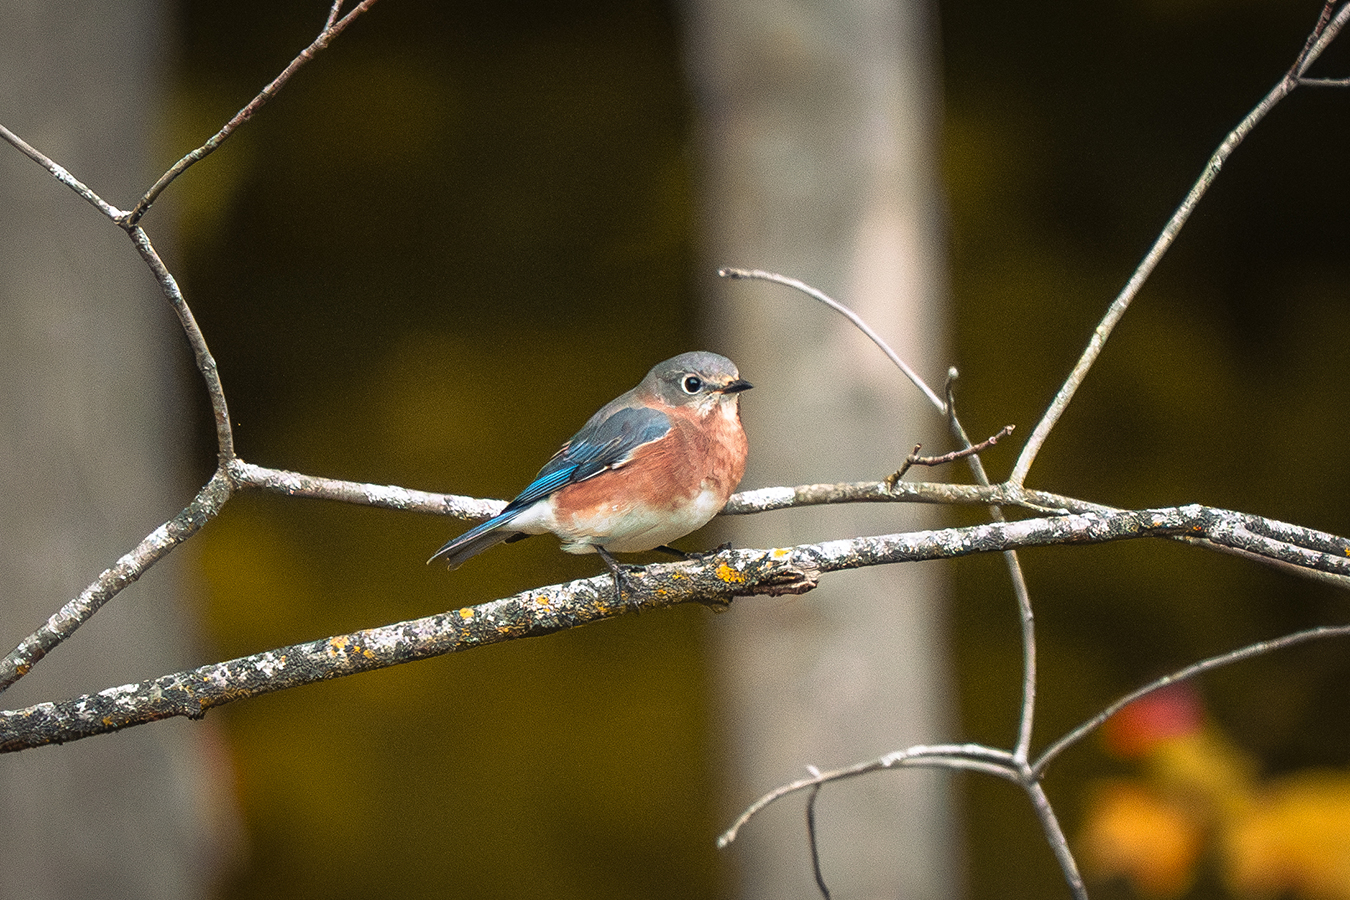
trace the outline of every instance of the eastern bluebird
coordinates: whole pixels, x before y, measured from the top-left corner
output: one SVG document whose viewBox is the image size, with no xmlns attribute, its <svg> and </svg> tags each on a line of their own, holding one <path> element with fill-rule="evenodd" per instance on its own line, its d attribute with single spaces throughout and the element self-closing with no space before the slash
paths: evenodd
<svg viewBox="0 0 1350 900">
<path fill-rule="evenodd" d="M 739 393 L 752 387 L 727 357 L 701 351 L 682 354 L 653 367 L 638 386 L 604 406 L 545 464 L 532 483 L 497 515 L 443 545 L 428 561 L 444 558 L 451 570 L 495 544 L 549 531 L 560 539 L 565 553 L 598 553 L 613 574 L 617 597 L 622 598 L 622 571 L 610 552 L 626 553 L 660 549 L 681 553 L 664 545 L 703 526 L 722 509 L 744 473 L 748 445 L 739 416 Z"/>
</svg>

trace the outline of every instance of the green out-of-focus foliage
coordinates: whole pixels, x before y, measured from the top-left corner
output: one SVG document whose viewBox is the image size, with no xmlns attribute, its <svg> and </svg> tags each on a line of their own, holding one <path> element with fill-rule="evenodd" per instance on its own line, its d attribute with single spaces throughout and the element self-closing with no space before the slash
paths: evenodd
<svg viewBox="0 0 1350 900">
<path fill-rule="evenodd" d="M 653 362 L 692 347 L 690 114 L 679 70 L 672 11 L 652 3 L 441 3 L 382 2 L 308 66 L 228 144 L 174 185 L 181 224 L 179 275 L 221 367 L 241 455 L 252 462 L 320 474 L 482 496 L 510 497 L 594 409 L 635 383 Z M 229 897 L 421 896 L 674 898 L 719 896 L 727 881 L 711 839 L 719 827 L 701 637 L 709 613 L 694 608 L 410 666 L 243 704 L 224 712 L 249 850 L 228 879 Z M 216 651 L 225 657 L 463 606 L 531 587 L 604 571 L 596 559 L 564 556 L 551 538 L 503 547 L 451 574 L 423 561 L 466 523 L 337 505 L 244 495 L 202 537 L 200 559 L 210 597 L 208 624 Z M 292 58 L 322 25 L 324 4 L 181 4 L 182 49 L 165 142 L 166 161 L 208 136 Z"/>
<path fill-rule="evenodd" d="M 634 383 L 653 362 L 699 344 L 693 317 L 691 112 L 679 63 L 676 8 L 650 3 L 384 1 L 303 71 L 221 150 L 174 185 L 182 238 L 172 260 L 219 362 L 244 459 L 305 472 L 482 496 L 509 497 L 596 407 Z M 724 824 L 701 641 L 708 613 L 683 609 L 294 691 L 224 710 L 250 849 L 230 880 L 229 896 L 714 897 L 729 889 L 712 837 Z M 941 0 L 945 164 L 961 412 L 971 433 L 987 434 L 1012 421 L 1025 437 L 1105 310 L 1219 142 L 1288 67 L 1322 5 L 1316 0 L 1029 0 L 1017 4 Z M 1350 255 L 1348 247 L 1350 91 L 1299 90 L 1240 148 L 1120 328 L 1031 473 L 1030 485 L 1127 507 L 1202 501 L 1350 534 Z M 601 570 L 594 559 L 563 556 L 549 537 L 498 548 L 451 574 L 421 564 L 462 523 L 260 496 L 237 498 L 200 539 L 214 649 L 228 656 L 464 605 Z M 1218 651 L 1346 615 L 1343 595 L 1229 557 L 1153 542 L 1024 553 L 1043 653 L 1037 742 L 1042 744 L 1148 678 Z M 1350 759 L 1350 655 L 1328 644 L 1257 661 L 1205 679 L 1212 714 L 1271 772 Z M 248 2 L 179 5 L 181 47 L 163 164 L 206 138 L 313 37 L 325 8 Z M 1014 738 L 1021 664 L 1015 612 L 1000 559 L 951 564 L 964 736 L 1006 747 Z M 1058 896 L 1056 867 L 1023 796 L 989 779 L 964 781 L 973 896 Z M 1055 763 L 1048 789 L 1073 832 L 1077 790 L 1110 765 L 1087 746 Z M 1321 69 L 1350 75 L 1350 52 L 1338 46 Z M 1015 440 L 985 457 L 995 476 L 1007 469 Z"/>
<path fill-rule="evenodd" d="M 944 0 L 945 151 L 962 409 L 968 430 L 984 434 L 1012 421 L 1026 434 L 1077 357 L 1099 319 L 1225 135 L 1285 73 L 1321 10 L 1321 0 L 1038 2 L 1005 4 Z M 1283 103 L 1236 152 L 1161 267 L 1129 312 L 1030 474 L 1029 485 L 1124 507 L 1200 502 L 1259 513 L 1342 534 L 1350 533 L 1350 252 L 1350 178 L 1336 161 L 1350 153 L 1350 91 L 1305 88 Z M 1042 745 L 1132 687 L 1203 657 L 1311 624 L 1347 620 L 1346 596 L 1236 559 L 1151 543 L 1023 553 L 1039 627 L 1042 675 L 1037 736 Z M 1272 771 L 1350 761 L 1350 725 L 1343 699 L 1350 686 L 1350 658 L 1343 644 L 1307 647 L 1209 676 L 1202 682 L 1215 714 Z M 1001 560 L 983 558 L 953 567 L 965 738 L 1008 745 L 1015 731 L 1020 660 L 1014 610 Z M 1002 785 L 971 778 L 966 795 L 974 896 L 1043 896 L 1057 869 L 1022 798 Z M 1047 787 L 1073 834 L 1083 780 L 1109 764 L 1090 744 L 1055 762 Z M 1322 75 L 1350 75 L 1350 48 L 1339 46 L 1318 66 Z M 1011 449 L 987 456 L 996 476 L 1010 466 Z M 1220 887 L 1211 878 L 1196 890 L 1211 897 Z"/>
</svg>

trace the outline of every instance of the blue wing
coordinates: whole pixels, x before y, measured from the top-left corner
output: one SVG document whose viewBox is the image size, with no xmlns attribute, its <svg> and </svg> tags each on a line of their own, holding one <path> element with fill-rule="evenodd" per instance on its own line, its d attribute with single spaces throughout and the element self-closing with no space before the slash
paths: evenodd
<svg viewBox="0 0 1350 900">
<path fill-rule="evenodd" d="M 664 413 L 645 407 L 622 406 L 616 409 L 612 403 L 598 413 L 544 465 L 534 480 L 496 516 L 478 525 L 444 545 L 428 562 L 443 558 L 452 569 L 474 555 L 513 536 L 514 532 L 504 527 L 528 507 L 568 485 L 583 481 L 627 462 L 638 448 L 662 437 L 671 429 L 670 421 Z"/>
</svg>

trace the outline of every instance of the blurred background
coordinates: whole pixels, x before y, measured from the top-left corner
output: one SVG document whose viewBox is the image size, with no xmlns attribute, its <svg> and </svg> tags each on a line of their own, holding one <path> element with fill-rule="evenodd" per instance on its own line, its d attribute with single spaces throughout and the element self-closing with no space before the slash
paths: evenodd
<svg viewBox="0 0 1350 900">
<path fill-rule="evenodd" d="M 885 477 L 914 445 L 950 450 L 943 424 L 865 341 L 808 300 L 772 286 L 717 282 L 719 264 L 779 269 L 858 307 L 936 387 L 958 365 L 960 412 L 973 436 L 1019 426 L 985 461 L 1000 478 L 1110 302 L 1224 136 L 1287 69 L 1321 9 L 1313 0 L 880 3 L 431 2 L 384 0 L 318 57 L 221 150 L 183 176 L 146 220 L 218 359 L 244 460 L 307 473 L 479 496 L 510 497 L 585 418 L 664 358 L 697 347 L 730 354 L 757 388 L 743 399 L 754 460 L 743 487 Z M 815 765 L 839 766 L 920 741 L 1015 741 L 1021 666 L 1016 609 L 998 557 L 839 577 L 805 598 L 741 600 L 725 615 L 680 608 L 227 706 L 201 723 L 174 722 L 0 760 L 1 810 L 27 837 L 0 851 L 0 896 L 38 896 L 53 867 L 73 881 L 52 896 L 813 897 L 800 800 L 786 800 L 724 852 L 712 840 L 757 795 Z M 1033 469 L 1029 485 L 1121 507 L 1205 502 L 1350 535 L 1346 480 L 1350 426 L 1349 92 L 1299 89 L 1240 148 L 1115 336 Z M 10 646 L 188 499 L 215 464 L 210 418 L 175 323 L 125 240 L 29 161 L 2 147 L 3 307 L 0 519 L 25 540 L 7 540 L 8 591 L 32 606 L 3 622 Z M 544 538 L 498 549 L 451 574 L 421 562 L 464 523 L 333 504 L 243 495 L 168 565 L 131 589 L 6 699 L 17 705 L 478 602 L 600 571 Z M 168 165 L 211 134 L 314 37 L 325 8 L 246 1 L 226 5 L 149 3 L 1 12 L 0 120 L 124 208 Z M 1243 644 L 1346 618 L 1344 594 L 1230 558 L 1155 541 L 1023 553 L 1042 648 L 1038 747 L 1150 678 Z M 821 794 L 824 870 L 838 897 L 1064 896 L 1063 882 L 1024 797 L 1000 782 L 903 771 Z M 1349 661 L 1343 643 L 1325 641 L 1205 676 L 1198 699 L 1246 791 L 1313 768 L 1350 772 Z M 765 546 L 984 520 L 977 510 L 775 512 L 710 528 L 681 546 Z M 1150 881 L 1101 858 L 1093 896 L 1228 896 L 1271 887 L 1232 879 L 1208 821 L 1181 877 Z M 1046 786 L 1072 838 L 1095 833 L 1103 779 L 1150 772 L 1088 743 L 1055 763 Z M 1318 70 L 1350 75 L 1345 37 Z"/>
</svg>

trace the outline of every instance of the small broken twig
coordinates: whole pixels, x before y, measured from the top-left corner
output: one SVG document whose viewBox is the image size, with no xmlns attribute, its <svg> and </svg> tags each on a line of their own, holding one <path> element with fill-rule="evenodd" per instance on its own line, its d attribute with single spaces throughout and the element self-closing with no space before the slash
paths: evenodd
<svg viewBox="0 0 1350 900">
<path fill-rule="evenodd" d="M 913 465 L 930 466 L 937 466 L 976 454 L 993 446 L 1002 438 L 1014 432 L 1015 425 L 1010 424 L 980 443 L 936 457 L 927 457 L 918 455 L 923 444 L 916 444 L 900 469 L 883 480 L 888 487 L 893 489 Z"/>
</svg>

